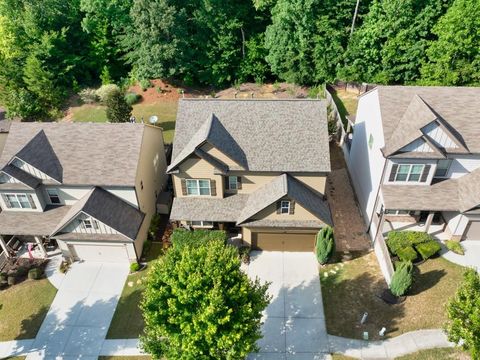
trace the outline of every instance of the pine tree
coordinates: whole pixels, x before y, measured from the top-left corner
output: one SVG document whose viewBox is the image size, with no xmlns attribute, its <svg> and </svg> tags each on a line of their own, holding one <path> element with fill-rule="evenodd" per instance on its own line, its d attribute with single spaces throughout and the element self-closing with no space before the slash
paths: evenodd
<svg viewBox="0 0 480 360">
<path fill-rule="evenodd" d="M 125 100 L 124 95 L 121 91 L 114 91 L 107 99 L 106 103 L 107 107 L 106 113 L 108 121 L 115 123 L 128 122 L 131 116 L 132 108 Z"/>
</svg>

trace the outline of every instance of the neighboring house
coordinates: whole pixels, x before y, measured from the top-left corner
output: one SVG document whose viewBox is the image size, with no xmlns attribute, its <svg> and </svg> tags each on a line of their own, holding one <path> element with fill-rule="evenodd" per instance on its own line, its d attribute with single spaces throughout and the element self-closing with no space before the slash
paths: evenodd
<svg viewBox="0 0 480 360">
<path fill-rule="evenodd" d="M 1 120 L 1 115 L 0 118 L 0 156 L 2 155 L 3 149 L 5 145 L 11 123 L 9 120 Z M 0 111 L 1 113 L 1 109 L 0 107 Z"/>
<path fill-rule="evenodd" d="M 328 205 L 325 199 L 326 176 L 330 169 L 330 163 L 326 108 L 325 102 L 317 100 L 218 100 L 182 99 L 179 104 L 171 165 L 167 172 L 172 175 L 175 195 L 171 213 L 171 220 L 193 228 L 217 228 L 226 230 L 229 234 L 237 234 L 254 248 L 268 250 L 313 251 L 315 235 L 321 227 L 332 222 Z"/>
<path fill-rule="evenodd" d="M 369 231 L 374 239 L 378 233 L 384 234 L 393 229 L 415 229 L 435 233 L 446 232 L 447 236 L 457 240 L 466 239 L 480 240 L 480 122 L 478 118 L 480 107 L 480 88 L 380 86 L 360 96 L 350 154 L 347 160 L 360 205 Z"/>
<path fill-rule="evenodd" d="M 27 123 L 13 122 L 0 161 L 0 206 L 3 210 L 0 216 L 0 244 L 5 251 L 5 243 L 20 242 L 36 243 L 45 256 L 45 243 L 55 246 L 55 240 L 65 256 L 75 260 L 85 260 L 115 262 L 131 262 L 139 260 L 152 216 L 155 212 L 156 198 L 166 185 L 167 177 L 165 173 L 166 162 L 161 128 L 140 124 L 56 123 Z"/>
</svg>

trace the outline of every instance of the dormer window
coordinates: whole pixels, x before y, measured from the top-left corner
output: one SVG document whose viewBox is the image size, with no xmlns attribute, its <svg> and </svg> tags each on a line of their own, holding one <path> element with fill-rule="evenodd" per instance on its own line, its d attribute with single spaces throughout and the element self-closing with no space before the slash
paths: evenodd
<svg viewBox="0 0 480 360">
<path fill-rule="evenodd" d="M 85 230 L 92 229 L 98 229 L 98 222 L 95 220 L 90 218 L 88 219 L 83 219 L 82 222 L 82 226 Z"/>
<path fill-rule="evenodd" d="M 228 189 L 231 190 L 237 190 L 238 188 L 238 180 L 237 176 L 229 176 L 228 179 Z"/>
<path fill-rule="evenodd" d="M 282 214 L 290 214 L 290 201 L 281 201 L 280 212 Z"/>
<path fill-rule="evenodd" d="M 47 189 L 47 193 L 49 197 L 50 203 L 56 205 L 61 204 L 61 201 L 57 191 L 53 189 Z"/>
</svg>

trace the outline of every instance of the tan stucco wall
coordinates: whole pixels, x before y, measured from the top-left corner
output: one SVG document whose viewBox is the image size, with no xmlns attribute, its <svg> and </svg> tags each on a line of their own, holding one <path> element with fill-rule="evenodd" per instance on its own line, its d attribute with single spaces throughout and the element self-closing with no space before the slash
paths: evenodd
<svg viewBox="0 0 480 360">
<path fill-rule="evenodd" d="M 211 145 L 207 143 L 201 147 L 201 149 L 222 162 L 225 164 L 229 166 L 240 166 L 240 165 L 223 153 L 216 148 Z"/>
<path fill-rule="evenodd" d="M 166 186 L 168 177 L 166 173 L 167 164 L 163 139 L 163 133 L 161 128 L 148 125 L 145 125 L 137 170 L 135 185 L 135 189 L 137 196 L 140 210 L 146 214 L 145 218 L 135 244 L 138 256 L 140 256 L 152 216 L 156 213 L 156 197 Z"/>
<path fill-rule="evenodd" d="M 173 174 L 172 176 L 175 193 L 175 197 L 182 197 L 181 179 L 208 179 L 216 181 L 216 187 L 217 193 L 216 197 L 221 198 L 223 197 L 223 177 L 219 175 L 215 175 L 214 172 L 215 168 L 210 164 L 202 159 L 195 157 L 191 157 L 182 163 L 179 167 L 179 174 Z"/>
<path fill-rule="evenodd" d="M 276 209 L 276 203 L 269 206 L 263 210 L 253 216 L 252 215 L 252 219 L 259 220 L 263 219 L 276 220 L 319 220 L 317 217 L 296 202 L 295 207 L 294 214 L 277 214 Z"/>
</svg>

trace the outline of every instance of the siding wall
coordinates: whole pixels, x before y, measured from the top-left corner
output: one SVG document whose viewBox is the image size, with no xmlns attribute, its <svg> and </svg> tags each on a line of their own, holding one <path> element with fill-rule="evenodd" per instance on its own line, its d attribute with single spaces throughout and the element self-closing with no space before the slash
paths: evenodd
<svg viewBox="0 0 480 360">
<path fill-rule="evenodd" d="M 201 149 L 225 164 L 229 166 L 236 166 L 236 167 L 240 166 L 240 165 L 223 153 L 208 143 L 203 146 L 202 147 Z"/>
<path fill-rule="evenodd" d="M 6 191 L 3 191 L 0 193 L 5 194 L 24 194 L 31 195 L 32 198 L 35 203 L 36 209 L 9 208 L 7 208 L 2 196 L 0 196 L 0 206 L 3 211 L 7 211 L 30 212 L 42 212 L 44 208 L 44 204 L 43 199 L 39 198 L 38 194 L 33 190 L 28 191 L 24 190 L 10 190 Z"/>
<path fill-rule="evenodd" d="M 447 133 L 442 129 L 437 123 L 433 122 L 423 128 L 422 131 L 430 137 L 436 145 L 442 148 L 448 148 L 453 149 L 458 148 L 457 144 L 453 141 Z"/>
<path fill-rule="evenodd" d="M 318 220 L 318 218 L 299 204 L 295 202 L 295 209 L 294 214 L 277 214 L 277 210 L 276 203 L 274 203 L 261 211 L 252 217 L 252 219 L 261 220 L 259 219 L 280 220 Z"/>
<path fill-rule="evenodd" d="M 418 139 L 402 148 L 402 151 L 409 152 L 433 152 L 433 149 L 422 139 Z"/>
<path fill-rule="evenodd" d="M 87 219 L 91 219 L 96 220 L 83 213 L 80 214 L 60 231 L 65 232 L 71 233 L 92 234 L 118 234 L 118 232 L 110 227 L 101 222 L 97 220 L 98 226 L 98 230 L 93 227 L 90 229 L 84 229 L 82 225 L 82 220 Z"/>
<path fill-rule="evenodd" d="M 426 186 L 430 185 L 432 180 L 435 173 L 437 161 L 435 160 L 408 159 L 388 159 L 386 166 L 386 171 L 383 184 L 394 184 L 399 186 L 422 185 Z M 428 176 L 425 182 L 410 182 L 406 181 L 402 182 L 390 182 L 389 179 L 393 164 L 423 164 L 427 165 L 427 164 L 431 165 Z"/>
<path fill-rule="evenodd" d="M 44 180 L 51 180 L 56 181 L 44 173 L 32 166 L 20 160 L 15 158 L 12 162 L 15 166 L 20 168 L 26 172 L 37 178 Z"/>
<path fill-rule="evenodd" d="M 454 178 L 458 178 L 468 173 L 480 168 L 480 155 L 457 155 L 453 161 L 450 167 L 447 177 Z"/>
</svg>

